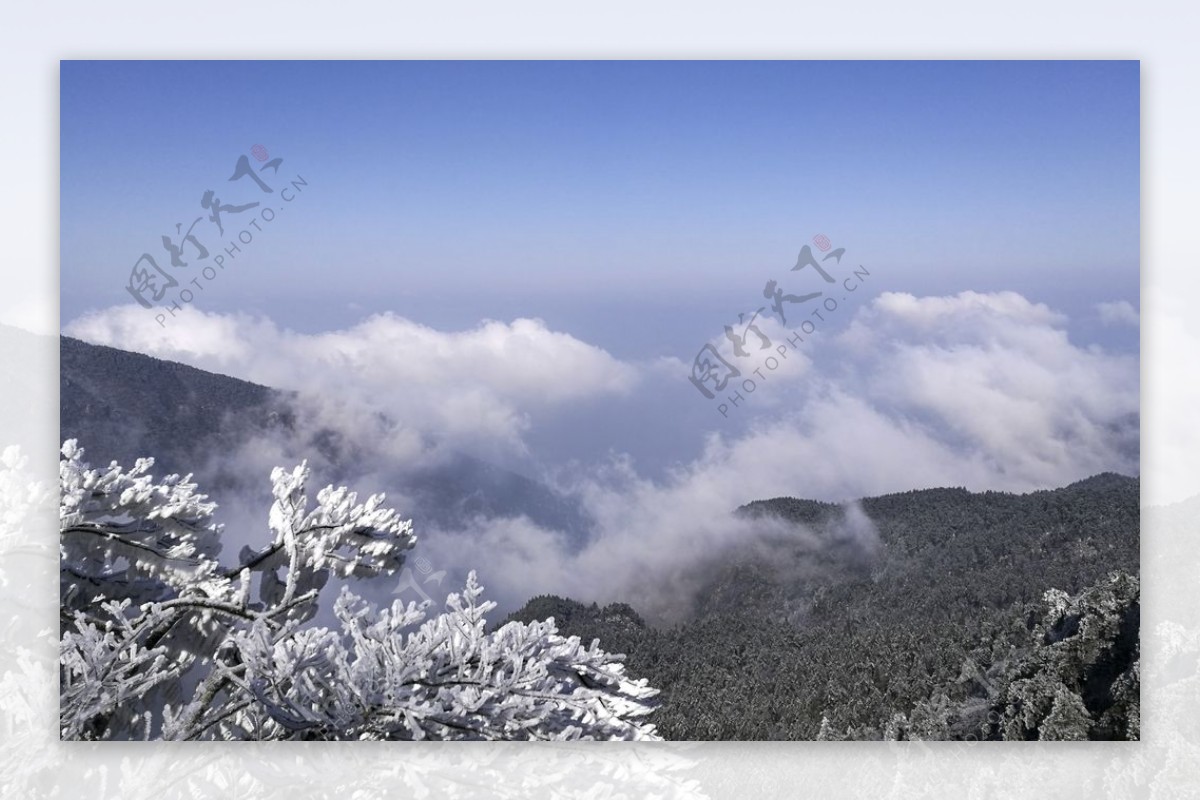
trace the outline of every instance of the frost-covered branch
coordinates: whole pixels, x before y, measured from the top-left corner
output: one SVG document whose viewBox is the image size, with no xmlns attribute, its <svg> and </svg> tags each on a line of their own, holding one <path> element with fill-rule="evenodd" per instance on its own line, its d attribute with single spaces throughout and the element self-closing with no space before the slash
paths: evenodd
<svg viewBox="0 0 1200 801">
<path fill-rule="evenodd" d="M 238 647 L 247 667 L 243 683 L 256 702 L 255 715 L 245 713 L 222 723 L 237 736 L 252 734 L 283 739 L 637 739 L 653 737 L 654 726 L 637 721 L 652 712 L 657 691 L 625 676 L 620 655 L 607 654 L 595 643 L 585 649 L 577 639 L 558 636 L 553 622 L 511 623 L 488 635 L 484 616 L 494 604 L 479 601 L 482 591 L 473 572 L 463 593 L 449 596 L 446 613 L 426 620 L 424 606 L 395 604 L 377 613 L 345 589 L 334 608 L 342 630 L 312 629 L 282 638 L 273 637 L 267 626 L 254 625 L 239 635 Z"/>
<path fill-rule="evenodd" d="M 139 459 L 128 472 L 115 463 L 104 469 L 91 469 L 83 460 L 84 452 L 73 439 L 62 445 L 60 464 L 60 563 L 74 574 L 77 580 L 63 583 L 62 609 L 66 612 L 96 610 L 95 598 L 129 599 L 134 604 L 171 597 L 185 588 L 216 577 L 220 529 L 210 521 L 215 505 L 199 492 L 189 476 L 170 475 L 156 482 L 150 474 L 153 459 Z"/>
<path fill-rule="evenodd" d="M 396 573 L 415 542 L 411 524 L 374 494 L 361 503 L 348 488 L 324 487 L 311 508 L 305 492 L 308 465 L 272 471 L 274 501 L 266 521 L 272 538 L 260 551 L 244 548 L 235 566 L 219 564 L 220 528 L 211 520 L 215 508 L 187 477 L 169 476 L 157 483 L 149 473 L 153 460 L 140 459 L 128 473 L 115 463 L 102 470 L 91 470 L 74 440 L 62 449 L 61 566 L 64 623 L 61 644 L 61 734 L 68 739 L 527 739 L 635 739 L 656 737 L 644 719 L 653 709 L 656 690 L 626 676 L 621 656 L 558 634 L 553 621 L 509 624 L 488 634 L 485 617 L 492 608 L 472 572 L 462 593 L 449 596 L 445 613 L 428 617 L 427 604 L 374 609 L 344 586 L 335 604 L 336 628 L 307 627 L 327 577 L 366 579 Z"/>
</svg>

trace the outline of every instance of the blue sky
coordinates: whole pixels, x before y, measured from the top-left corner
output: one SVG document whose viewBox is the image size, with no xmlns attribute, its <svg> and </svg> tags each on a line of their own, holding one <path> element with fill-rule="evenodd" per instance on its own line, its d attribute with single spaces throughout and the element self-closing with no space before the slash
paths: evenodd
<svg viewBox="0 0 1200 801">
<path fill-rule="evenodd" d="M 389 310 L 438 327 L 466 327 L 485 317 L 538 316 L 625 356 L 678 354 L 730 312 L 755 301 L 764 276 L 791 265 L 800 246 L 822 231 L 880 273 L 878 288 L 925 294 L 1010 289 L 1080 315 L 1097 301 L 1138 298 L 1139 67 L 1126 62 L 180 62 L 62 62 L 62 309 L 64 325 L 84 311 L 129 301 L 123 283 L 134 260 L 182 220 L 197 216 L 203 190 L 222 189 L 237 157 L 259 142 L 284 160 L 280 174 L 303 175 L 310 188 L 246 254 L 241 272 L 224 276 L 198 303 L 208 311 L 256 310 L 298 330 L 313 331 L 351 324 L 370 312 Z"/>
</svg>

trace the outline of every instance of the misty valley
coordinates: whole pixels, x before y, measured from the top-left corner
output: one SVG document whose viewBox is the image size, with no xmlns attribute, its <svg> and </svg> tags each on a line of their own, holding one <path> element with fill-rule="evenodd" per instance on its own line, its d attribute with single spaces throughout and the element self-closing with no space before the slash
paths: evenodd
<svg viewBox="0 0 1200 801">
<path fill-rule="evenodd" d="M 606 554 L 603 528 L 580 497 L 490 461 L 404 433 L 382 412 L 332 405 L 173 362 L 61 337 L 61 440 L 76 441 L 93 473 L 65 446 L 64 463 L 79 511 L 111 490 L 109 511 L 128 511 L 132 492 L 177 513 L 179 542 L 128 519 L 94 526 L 81 517 L 68 527 L 84 544 L 62 571 L 63 594 L 83 617 L 63 614 L 63 630 L 91 625 L 92 644 L 120 639 L 121 624 L 88 617 L 89 587 L 118 584 L 160 616 L 108 655 L 113 688 L 72 699 L 71 738 L 165 737 L 380 738 L 662 738 L 678 740 L 1135 740 L 1140 738 L 1139 479 L 1111 473 L 1028 493 L 922 488 L 835 503 L 793 497 L 747 497 L 720 522 L 728 535 Z M 141 543 L 168 560 L 186 561 L 220 592 L 205 596 L 200 582 L 141 573 Z M 111 460 L 128 469 L 141 457 L 154 457 L 153 477 L 191 474 L 196 486 L 153 484 L 139 475 L 103 475 Z M 126 720 L 110 694 L 138 689 L 142 696 L 175 712 L 159 720 L 155 708 Z M 352 498 L 314 493 L 325 484 L 386 496 L 403 521 Z M 195 493 L 208 495 L 224 528 L 218 542 L 191 536 L 210 513 Z M 290 540 L 297 522 L 336 533 L 308 551 Z M 338 670 L 352 677 L 353 699 L 320 682 Z M 296 510 L 293 522 L 272 520 L 276 544 L 267 541 L 267 508 Z M 456 592 L 442 617 L 418 617 L 405 604 L 427 601 L 431 616 Z M 173 667 L 171 643 L 201 659 Z M 267 678 L 288 672 L 316 677 L 283 686 Z M 176 672 L 167 684 L 134 677 L 150 670 Z M 423 458 L 402 464 L 392 457 L 400 446 Z M 137 662 L 136 653 L 157 648 L 159 661 Z M 244 628 L 228 638 L 222 614 Z M 315 498 L 320 508 L 303 517 L 302 501 Z M 103 555 L 86 553 L 98 534 Z"/>
</svg>

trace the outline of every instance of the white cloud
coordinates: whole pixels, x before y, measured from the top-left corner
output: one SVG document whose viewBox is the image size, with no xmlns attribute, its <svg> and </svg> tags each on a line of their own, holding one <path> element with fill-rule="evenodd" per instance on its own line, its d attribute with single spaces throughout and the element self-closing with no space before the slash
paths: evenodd
<svg viewBox="0 0 1200 801">
<path fill-rule="evenodd" d="M 1032 302 L 1015 292 L 981 293 L 967 291 L 952 296 L 916 297 L 908 293 L 886 292 L 858 312 L 842 339 L 861 348 L 877 346 L 896 337 L 932 346 L 995 343 L 1019 347 L 1047 339 L 1065 339 L 1065 317 L 1043 304 Z"/>
<path fill-rule="evenodd" d="M 510 323 L 487 321 L 467 331 L 442 332 L 391 314 L 372 316 L 350 329 L 308 335 L 280 328 L 268 319 L 240 314 L 224 315 L 195 310 L 163 327 L 142 310 L 123 305 L 85 315 L 66 326 L 65 333 L 91 342 L 136 351 L 282 389 L 298 390 L 322 399 L 352 400 L 387 414 L 407 427 L 452 443 L 500 443 L 519 450 L 521 437 L 536 413 L 589 397 L 629 394 L 639 381 L 637 369 L 568 334 L 550 331 L 541 320 L 518 319 Z"/>
<path fill-rule="evenodd" d="M 979 488 L 1023 490 L 1060 484 L 1104 470 L 1138 471 L 1135 431 L 1132 453 L 1129 437 L 1115 434 L 1112 428 L 1132 425 L 1139 412 L 1138 358 L 1074 345 L 1066 334 L 1065 319 L 1041 304 L 1032 304 L 1012 292 L 990 297 L 969 292 L 951 297 L 918 299 L 907 295 L 885 294 L 859 314 L 844 338 L 853 355 L 844 360 L 840 382 L 846 391 L 897 421 L 916 421 L 960 457 L 970 456 L 990 466 Z M 956 460 L 942 460 L 945 467 Z"/>
<path fill-rule="evenodd" d="M 1111 302 L 1104 302 L 1096 304 L 1096 308 L 1102 322 L 1106 325 L 1129 325 L 1137 328 L 1140 323 L 1140 316 L 1138 310 L 1126 300 Z"/>
<path fill-rule="evenodd" d="M 521 517 L 466 520 L 460 525 L 420 533 L 419 551 L 438 569 L 479 568 L 490 593 L 510 608 L 539 593 L 551 592 L 588 600 L 627 600 L 652 617 L 676 617 L 686 608 L 713 562 L 733 548 L 757 548 L 782 537 L 804 546 L 813 533 L 746 520 L 732 513 L 746 502 L 780 496 L 840 500 L 933 486 L 1020 491 L 1059 486 L 1105 470 L 1138 473 L 1139 368 L 1137 358 L 1071 343 L 1063 315 L 1014 293 L 968 293 L 930 298 L 887 292 L 860 309 L 842 334 L 821 334 L 793 352 L 786 370 L 762 385 L 741 412 L 757 415 L 741 434 L 693 432 L 705 440 L 701 456 L 658 477 L 641 476 L 620 453 L 605 463 L 562 468 L 554 483 L 579 500 L 596 525 L 587 545 Z M 517 443 L 542 408 L 569 414 L 582 396 L 660 391 L 664 375 L 684 383 L 687 369 L 667 358 L 635 368 L 590 345 L 534 321 L 488 322 L 466 332 L 443 333 L 391 316 L 375 317 L 345 331 L 308 336 L 280 330 L 264 319 L 198 314 L 176 333 L 136 327 L 125 310 L 113 310 L 72 323 L 67 333 L 285 387 L 304 387 L 334 398 L 352 397 L 362 406 L 357 416 L 336 410 L 322 417 L 361 431 L 356 441 L 371 441 L 370 408 L 379 408 L 410 426 L 376 447 L 405 459 L 425 458 L 421 434 Z M 389 459 L 375 459 L 364 480 L 375 489 Z M 582 410 L 573 436 L 597 438 Z M 771 341 L 784 341 L 786 331 L 768 328 Z M 871 546 L 870 532 L 860 534 L 863 549 Z"/>
<path fill-rule="evenodd" d="M 463 530 L 435 532 L 428 540 L 438 559 L 453 563 L 466 548 L 480 564 L 509 565 L 489 577 L 499 595 L 515 603 L 541 591 L 594 600 L 627 600 L 652 617 L 675 617 L 687 606 L 711 562 L 734 548 L 753 548 L 779 534 L 730 513 L 751 500 L 783 496 L 836 500 L 938 486 L 1021 491 L 1060 486 L 1105 470 L 1138 473 L 1138 359 L 1071 344 L 1062 315 L 1013 293 L 986 295 L 969 292 L 939 299 L 886 293 L 861 310 L 843 335 L 812 342 L 821 370 L 806 359 L 795 380 L 765 384 L 759 393 L 775 393 L 767 412 L 740 437 L 709 433 L 702 456 L 656 481 L 636 474 L 627 458 L 581 471 L 572 486 L 597 524 L 592 544 L 577 553 L 564 548 L 554 535 L 523 520 L 477 521 Z M 812 534 L 794 528 L 788 536 L 804 539 Z"/>
</svg>

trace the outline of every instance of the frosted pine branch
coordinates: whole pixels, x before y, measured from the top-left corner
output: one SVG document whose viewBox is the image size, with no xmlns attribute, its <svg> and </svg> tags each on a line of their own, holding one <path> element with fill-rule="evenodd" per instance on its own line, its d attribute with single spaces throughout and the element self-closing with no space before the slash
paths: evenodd
<svg viewBox="0 0 1200 801">
<path fill-rule="evenodd" d="M 427 605 L 401 604 L 377 611 L 344 586 L 334 605 L 337 629 L 304 625 L 316 612 L 319 592 L 329 577 L 364 579 L 395 574 L 415 542 L 411 524 L 374 494 L 361 503 L 348 488 L 324 487 L 309 508 L 307 465 L 271 471 L 274 500 L 266 520 L 270 538 L 261 550 L 244 549 L 236 565 L 219 564 L 220 528 L 211 519 L 216 508 L 186 475 L 153 480 L 151 459 L 138 460 L 129 472 L 114 463 L 104 470 L 91 470 L 74 440 L 63 445 L 61 464 L 61 575 L 64 623 L 60 646 L 61 736 L 75 739 L 655 739 L 654 726 L 643 721 L 654 708 L 657 691 L 626 675 L 621 656 L 558 634 L 554 622 L 512 623 L 488 634 L 485 615 L 493 609 L 472 572 L 462 593 L 449 595 L 444 613 L 429 617 Z"/>
</svg>

